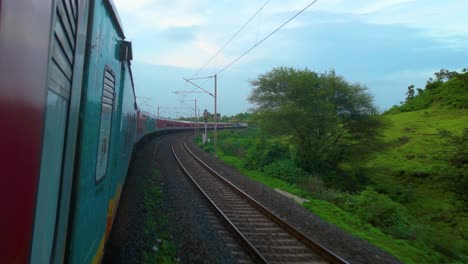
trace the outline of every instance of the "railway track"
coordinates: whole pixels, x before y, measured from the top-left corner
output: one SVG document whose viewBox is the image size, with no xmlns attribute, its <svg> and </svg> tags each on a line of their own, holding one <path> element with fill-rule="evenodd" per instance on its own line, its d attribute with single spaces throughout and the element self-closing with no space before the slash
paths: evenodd
<svg viewBox="0 0 468 264">
<path fill-rule="evenodd" d="M 194 154 L 182 140 L 171 146 L 173 155 L 186 175 L 203 194 L 229 231 L 241 245 L 254 262 L 261 263 L 347 263 L 347 262 L 311 239 L 287 223 L 244 192 L 233 185 Z M 239 259 L 239 262 L 248 262 L 247 260 Z"/>
</svg>

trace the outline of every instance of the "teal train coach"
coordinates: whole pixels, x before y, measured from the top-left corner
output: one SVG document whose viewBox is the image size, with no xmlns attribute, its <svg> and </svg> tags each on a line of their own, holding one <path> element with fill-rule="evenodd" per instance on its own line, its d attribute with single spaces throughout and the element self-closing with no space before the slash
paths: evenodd
<svg viewBox="0 0 468 264">
<path fill-rule="evenodd" d="M 202 124 L 158 118 L 139 110 L 136 100 L 131 66 L 132 46 L 126 39 L 113 0 L 0 0 L 0 77 L 1 83 L 0 106 L 1 141 L 0 148 L 0 263 L 99 263 L 102 258 L 105 244 L 110 232 L 129 165 L 135 145 L 148 135 L 162 132 L 191 129 Z M 219 128 L 232 127 L 232 123 L 219 123 Z"/>
</svg>

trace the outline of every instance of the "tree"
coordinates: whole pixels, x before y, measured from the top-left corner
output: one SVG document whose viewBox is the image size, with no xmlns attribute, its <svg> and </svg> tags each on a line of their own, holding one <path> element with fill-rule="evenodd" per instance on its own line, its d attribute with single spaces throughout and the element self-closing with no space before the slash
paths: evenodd
<svg viewBox="0 0 468 264">
<path fill-rule="evenodd" d="M 379 118 L 371 95 L 367 92 L 367 88 L 359 84 L 351 84 L 347 82 L 333 71 L 321 74 L 306 69 L 302 70 L 279 67 L 261 75 L 250 83 L 254 88 L 249 98 L 249 102 L 256 104 L 255 114 L 260 121 L 262 130 L 271 133 L 289 135 L 297 150 L 296 159 L 299 165 L 307 171 L 311 172 L 330 171 L 337 171 L 339 162 L 360 160 L 370 153 L 377 144 L 382 123 Z"/>
<path fill-rule="evenodd" d="M 446 69 L 442 68 L 439 72 L 434 73 L 435 76 L 437 81 L 441 82 L 445 82 L 449 80 L 458 75 L 459 74 L 455 71 L 450 71 Z"/>
<path fill-rule="evenodd" d="M 415 94 L 414 85 L 410 85 L 409 87 L 408 85 L 408 90 L 406 94 L 407 98 L 406 96 L 406 102 L 410 101 L 413 97 L 414 99 Z"/>
</svg>

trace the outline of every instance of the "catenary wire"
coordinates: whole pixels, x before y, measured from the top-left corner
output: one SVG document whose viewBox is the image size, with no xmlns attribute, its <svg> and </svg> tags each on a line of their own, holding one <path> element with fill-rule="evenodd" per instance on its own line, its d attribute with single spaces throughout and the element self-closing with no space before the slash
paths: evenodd
<svg viewBox="0 0 468 264">
<path fill-rule="evenodd" d="M 193 77 L 192 78 L 195 76 L 202 70 L 212 62 L 227 46 L 252 20 L 256 17 L 270 1 L 271 0 L 267 0 L 250 18 L 231 38 L 227 41 L 221 49 L 219 49 L 217 53 L 212 57 L 199 69 L 197 71 Z"/>
<path fill-rule="evenodd" d="M 268 35 L 264 38 L 258 42 L 253 46 L 226 66 L 216 73 L 213 75 L 217 75 L 221 73 L 231 66 L 247 54 L 258 46 L 263 42 L 274 34 L 291 21 L 306 10 L 311 6 L 317 2 L 319 0 L 314 0 L 308 5 L 284 23 L 274 30 Z"/>
</svg>

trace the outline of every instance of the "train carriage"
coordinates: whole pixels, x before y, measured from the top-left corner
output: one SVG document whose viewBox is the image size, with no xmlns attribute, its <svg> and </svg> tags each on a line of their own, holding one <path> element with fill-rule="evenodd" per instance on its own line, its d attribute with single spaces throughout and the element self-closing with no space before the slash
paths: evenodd
<svg viewBox="0 0 468 264">
<path fill-rule="evenodd" d="M 0 4 L 0 78 L 2 82 L 0 101 L 0 121 L 2 128 L 0 155 L 2 160 L 0 182 L 0 234 L 0 263 L 79 263 L 100 262 L 118 205 L 120 195 L 135 144 L 148 134 L 161 131 L 192 130 L 196 123 L 155 117 L 139 110 L 136 101 L 131 65 L 132 53 L 131 43 L 126 41 L 120 20 L 112 0 L 55 0 L 33 1 L 2 0 Z M 230 123 L 220 124 L 219 128 L 230 127 Z"/>
<path fill-rule="evenodd" d="M 84 60 L 85 41 L 78 36 L 86 35 L 88 4 L 85 0 L 27 1 L 4 0 L 0 2 L 0 79 L 2 83 L 0 101 L 0 121 L 2 125 L 2 147 L 0 153 L 2 161 L 0 189 L 0 203 L 2 215 L 0 222 L 0 263 L 24 263 L 30 261 L 35 263 L 60 262 L 64 259 L 70 202 L 81 94 L 81 79 Z"/>
</svg>

